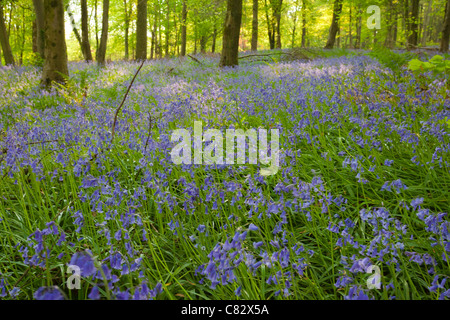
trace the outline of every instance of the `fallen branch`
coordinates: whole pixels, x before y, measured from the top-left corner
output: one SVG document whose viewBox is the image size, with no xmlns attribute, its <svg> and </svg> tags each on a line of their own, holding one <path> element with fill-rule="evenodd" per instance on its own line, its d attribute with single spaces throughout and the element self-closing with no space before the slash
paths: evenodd
<svg viewBox="0 0 450 320">
<path fill-rule="evenodd" d="M 188 54 L 186 55 L 193 60 L 201 65 L 203 65 L 203 63 L 196 58 Z"/>
</svg>

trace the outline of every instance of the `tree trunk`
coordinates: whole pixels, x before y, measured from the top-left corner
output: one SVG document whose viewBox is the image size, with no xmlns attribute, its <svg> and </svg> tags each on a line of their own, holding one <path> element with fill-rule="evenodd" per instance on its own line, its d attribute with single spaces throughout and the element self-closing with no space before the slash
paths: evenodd
<svg viewBox="0 0 450 320">
<path fill-rule="evenodd" d="M 206 35 L 202 35 L 200 38 L 200 52 L 204 54 L 205 52 L 206 54 L 206 49 L 207 39 Z"/>
<path fill-rule="evenodd" d="M 220 62 L 220 67 L 231 66 L 238 65 L 238 55 L 239 41 L 240 31 L 242 16 L 242 0 L 227 0 L 227 10 L 226 14 L 224 31 L 223 36 L 223 45 L 222 54 Z"/>
<path fill-rule="evenodd" d="M 336 38 L 336 34 L 338 33 L 339 27 L 339 22 L 341 11 L 342 13 L 343 0 L 335 0 L 334 5 L 332 21 L 330 28 L 328 40 L 326 44 L 325 49 L 331 49 L 335 46 L 334 45 Z"/>
<path fill-rule="evenodd" d="M 44 10 L 44 4 L 43 0 L 33 0 L 33 4 L 36 17 L 36 45 L 37 51 L 43 60 L 45 58 L 44 55 L 44 40 L 45 36 L 44 29 L 44 21 L 45 17 Z"/>
<path fill-rule="evenodd" d="M 428 30 L 430 22 L 431 11 L 432 7 L 432 0 L 429 0 L 427 9 L 424 14 L 423 28 L 423 32 L 421 44 L 422 47 L 426 46 L 426 42 L 428 37 Z"/>
<path fill-rule="evenodd" d="M 63 0 L 44 0 L 45 24 L 44 22 L 45 38 L 45 53 L 44 51 L 45 59 L 42 75 L 42 84 L 48 88 L 49 88 L 53 81 L 64 85 L 69 74 L 67 63 L 67 52 L 65 38 L 65 32 Z"/>
<path fill-rule="evenodd" d="M 125 21 L 124 22 L 124 36 L 125 56 L 125 60 L 128 60 L 129 58 L 129 35 L 130 17 L 131 13 L 129 9 L 128 11 L 128 5 L 127 0 L 123 0 L 124 6 Z"/>
<path fill-rule="evenodd" d="M 146 60 L 147 56 L 147 0 L 137 0 L 137 11 L 136 34 L 136 60 Z"/>
<path fill-rule="evenodd" d="M 212 47 L 211 52 L 214 53 L 215 53 L 216 43 L 217 33 L 217 29 L 215 26 L 213 30 L 212 43 Z"/>
<path fill-rule="evenodd" d="M 410 30 L 409 11 L 409 2 L 408 0 L 404 0 L 404 22 L 405 40 L 405 46 L 408 50 L 409 48 L 409 41 L 410 33 L 409 35 Z"/>
<path fill-rule="evenodd" d="M 307 3 L 306 5 L 306 0 L 303 0 L 302 5 L 302 34 L 301 47 L 304 48 L 305 48 L 306 44 L 306 21 L 307 23 L 306 16 L 306 9 Z"/>
<path fill-rule="evenodd" d="M 169 55 L 169 46 L 170 28 L 170 1 L 168 0 L 166 0 L 167 4 L 166 20 L 165 33 L 165 56 L 168 57 Z"/>
<path fill-rule="evenodd" d="M 6 65 L 15 65 L 14 58 L 12 54 L 12 51 L 10 46 L 9 39 L 4 19 L 3 8 L 1 4 L 0 5 L 0 40 L 3 53 Z"/>
<path fill-rule="evenodd" d="M 418 30 L 419 10 L 419 0 L 411 0 L 412 4 L 411 13 L 411 19 L 410 24 L 411 32 L 410 36 L 408 40 L 408 44 L 411 49 L 416 48 L 418 43 Z"/>
<path fill-rule="evenodd" d="M 257 46 L 258 48 L 258 0 L 253 0 L 253 5 L 252 9 L 253 11 L 252 24 L 252 28 L 251 47 L 251 51 L 256 51 L 258 50 Z"/>
<path fill-rule="evenodd" d="M 183 0 L 182 9 L 182 17 L 181 36 L 181 50 L 180 54 L 181 56 L 185 56 L 186 54 L 186 48 L 187 32 L 187 28 L 186 24 L 187 20 L 187 8 L 186 1 L 188 0 Z"/>
<path fill-rule="evenodd" d="M 362 11 L 361 7 L 359 7 L 357 16 L 358 18 L 357 22 L 356 35 L 356 42 L 355 47 L 356 49 L 360 49 L 361 47 L 361 38 L 362 20 Z"/>
<path fill-rule="evenodd" d="M 274 40 L 276 40 L 275 45 L 276 48 L 281 48 L 281 13 L 283 0 L 270 0 L 271 8 L 272 6 L 273 16 L 273 22 Z M 275 39 L 275 35 L 276 33 L 276 37 Z"/>
<path fill-rule="evenodd" d="M 109 11 L 109 7 L 110 1 L 108 0 L 103 0 L 102 26 L 102 30 L 101 34 L 100 43 L 97 53 L 97 60 L 98 64 L 103 65 L 105 64 L 106 51 L 107 47 L 108 31 Z"/>
<path fill-rule="evenodd" d="M 440 51 L 444 53 L 448 52 L 450 39 L 450 0 L 447 0 L 447 4 L 446 7 L 444 20 L 443 27 L 441 43 L 440 47 Z"/>
<path fill-rule="evenodd" d="M 71 11 L 69 2 L 67 2 L 66 6 L 66 10 L 69 17 L 73 32 L 78 42 L 82 53 L 85 60 L 87 60 L 83 48 L 82 40 L 80 35 L 76 26 L 76 24 L 72 11 Z"/>
<path fill-rule="evenodd" d="M 157 28 L 156 21 L 156 16 L 155 14 L 153 25 L 152 35 L 151 42 L 151 57 L 149 58 L 153 59 L 156 58 L 156 32 Z"/>
<path fill-rule="evenodd" d="M 275 48 L 275 26 L 274 22 L 272 18 L 269 18 L 269 11 L 268 7 L 267 0 L 265 0 L 265 9 L 266 19 L 268 27 L 268 32 L 269 42 L 270 48 L 271 50 Z"/>
<path fill-rule="evenodd" d="M 353 44 L 352 29 L 352 6 L 350 3 L 349 10 L 349 48 L 351 49 L 353 48 Z"/>
<path fill-rule="evenodd" d="M 93 60 L 91 50 L 89 39 L 88 18 L 87 0 L 81 0 L 81 18 L 82 40 L 82 47 L 84 52 L 84 56 L 87 62 L 91 61 Z"/>
<path fill-rule="evenodd" d="M 96 58 L 97 56 L 97 55 L 99 47 L 99 39 L 98 35 L 99 31 L 98 26 L 98 17 L 97 13 L 98 9 L 98 4 L 97 0 L 95 0 L 94 7 L 94 19 L 95 29 L 96 47 Z"/>
</svg>

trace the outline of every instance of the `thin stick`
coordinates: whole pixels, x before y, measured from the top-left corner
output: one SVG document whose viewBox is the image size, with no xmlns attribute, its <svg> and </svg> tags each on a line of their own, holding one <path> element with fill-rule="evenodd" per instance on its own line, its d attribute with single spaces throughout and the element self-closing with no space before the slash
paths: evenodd
<svg viewBox="0 0 450 320">
<path fill-rule="evenodd" d="M 152 117 L 153 116 L 149 115 L 149 129 L 147 138 L 144 150 L 145 152 L 148 145 L 149 139 L 151 134 L 152 126 Z"/>
<path fill-rule="evenodd" d="M 127 90 L 121 103 L 118 108 L 117 108 L 115 113 L 114 120 L 112 127 L 111 136 L 111 141 L 113 141 L 115 133 L 115 129 L 117 120 L 118 114 L 124 103 L 127 97 L 133 83 L 138 74 L 143 66 L 145 61 L 147 60 L 143 59 L 141 64 L 139 68 L 137 70 L 130 84 L 127 89 Z"/>
<path fill-rule="evenodd" d="M 200 61 L 196 58 L 192 56 L 189 54 L 187 54 L 187 56 L 194 60 L 196 62 L 202 65 L 203 65 L 201 61 Z"/>
</svg>

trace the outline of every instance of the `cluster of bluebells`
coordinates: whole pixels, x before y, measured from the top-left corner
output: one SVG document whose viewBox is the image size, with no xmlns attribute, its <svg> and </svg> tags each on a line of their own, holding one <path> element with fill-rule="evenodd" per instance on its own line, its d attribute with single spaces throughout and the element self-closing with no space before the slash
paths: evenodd
<svg viewBox="0 0 450 320">
<path fill-rule="evenodd" d="M 175 61 L 147 62 L 135 83 L 117 121 L 115 141 L 111 141 L 111 126 L 120 98 L 106 95 L 107 91 L 119 84 L 126 87 L 130 80 L 130 62 L 109 63 L 100 76 L 84 64 L 72 64 L 72 71 L 84 71 L 92 80 L 88 97 L 78 102 L 64 100 L 56 93 L 29 87 L 27 95 L 15 95 L 0 86 L 0 92 L 5 98 L 0 105 L 17 122 L 0 121 L 0 173 L 14 189 L 21 174 L 59 190 L 62 183 L 75 184 L 74 205 L 58 209 L 68 213 L 65 224 L 53 220 L 45 222 L 16 247 L 26 266 L 41 270 L 51 265 L 78 265 L 81 269 L 81 276 L 96 284 L 89 289 L 89 299 L 100 299 L 105 289 L 116 299 L 153 299 L 163 290 L 160 284 L 150 289 L 142 256 L 151 238 L 149 226 L 159 220 L 157 228 L 167 228 L 175 240 L 191 241 L 198 253 L 209 252 L 194 274 L 212 289 L 237 283 L 236 295 L 242 295 L 242 269 L 258 277 L 263 266 L 268 272 L 266 282 L 277 296 L 288 297 L 295 294 L 294 289 L 316 257 L 319 244 L 301 238 L 299 227 L 307 226 L 309 231 L 323 223 L 329 246 L 341 253 L 339 271 L 333 282 L 337 288 L 345 290 L 344 299 L 368 299 L 374 296 L 363 287 L 370 266 L 375 264 L 393 266 L 394 272 L 400 272 L 400 260 L 406 257 L 410 264 L 425 265 L 430 276 L 437 275 L 448 260 L 450 249 L 449 223 L 447 213 L 436 213 L 422 207 L 423 197 L 406 201 L 409 191 L 415 187 L 402 177 L 394 176 L 400 167 L 409 164 L 412 170 L 434 170 L 442 175 L 448 166 L 448 126 L 441 122 L 450 115 L 448 98 L 439 109 L 434 101 L 441 101 L 436 90 L 414 96 L 416 108 L 409 108 L 409 94 L 415 85 L 388 81 L 384 85 L 389 91 L 397 92 L 397 102 L 375 84 L 378 78 L 390 73 L 366 56 L 305 62 L 297 61 L 272 65 L 248 65 L 236 70 L 199 69 L 189 64 L 178 65 Z M 255 125 L 268 125 L 281 131 L 280 173 L 270 178 L 261 176 L 250 166 L 207 165 L 174 165 L 169 156 L 173 144 L 170 140 L 171 128 L 187 126 L 182 120 L 194 116 L 205 123 L 205 128 L 227 129 L 231 126 L 250 126 L 249 122 L 237 123 L 241 119 L 251 119 Z M 394 214 L 396 207 L 389 201 L 354 211 L 352 200 L 319 172 L 304 172 L 313 154 L 320 155 L 321 169 L 329 168 L 338 175 L 355 177 L 357 188 L 373 188 L 385 199 L 393 200 L 409 213 L 412 209 L 424 224 L 431 246 L 440 252 L 417 252 L 407 243 L 414 235 L 403 219 Z M 35 299 L 65 299 L 67 294 L 59 287 L 41 287 L 34 294 Z M 4 274 L 0 281 L 0 295 L 14 298 L 21 293 Z M 445 281 L 434 278 L 430 292 L 439 290 L 441 297 L 448 297 Z M 391 150 L 399 147 L 409 156 L 403 163 L 392 156 Z M 43 99 L 58 102 L 54 107 L 41 110 L 33 106 Z M 161 70 L 177 67 L 179 76 L 161 76 Z M 132 288 L 124 288 L 123 284 L 131 275 L 140 283 Z M 155 112 L 160 114 L 152 132 L 148 131 L 150 118 Z M 204 58 L 205 65 L 217 63 L 213 58 Z M 430 114 L 422 115 L 417 108 L 428 108 Z M 424 145 L 432 145 L 432 152 L 426 155 Z M 38 82 L 38 74 L 33 71 L 28 76 Z M 0 73 L 12 77 L 8 70 L 0 67 Z M 351 125 L 351 130 L 344 132 L 343 125 Z M 359 232 L 362 226 L 366 229 L 364 238 Z M 95 249 L 94 241 L 101 243 L 101 249 Z M 420 126 L 413 121 L 420 116 Z M 5 196 L 2 201 L 14 201 Z"/>
</svg>

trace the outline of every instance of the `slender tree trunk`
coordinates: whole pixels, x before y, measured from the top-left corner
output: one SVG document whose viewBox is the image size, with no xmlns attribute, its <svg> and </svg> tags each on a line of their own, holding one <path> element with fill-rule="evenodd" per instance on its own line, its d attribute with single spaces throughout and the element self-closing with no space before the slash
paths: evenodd
<svg viewBox="0 0 450 320">
<path fill-rule="evenodd" d="M 170 28 L 170 1 L 168 0 L 166 0 L 167 4 L 166 20 L 165 31 L 165 56 L 168 57 L 169 55 L 169 46 Z"/>
<path fill-rule="evenodd" d="M 408 40 L 408 44 L 411 49 L 417 47 L 418 41 L 418 34 L 419 6 L 419 0 L 411 0 L 411 19 L 410 23 L 411 33 Z"/>
<path fill-rule="evenodd" d="M 200 52 L 204 54 L 205 53 L 206 53 L 207 36 L 206 35 L 202 35 L 200 38 Z"/>
<path fill-rule="evenodd" d="M 94 19 L 95 29 L 96 47 L 96 57 L 98 56 L 99 44 L 99 40 L 98 33 L 99 35 L 98 20 L 98 12 L 97 14 L 98 8 L 98 4 L 97 0 L 95 0 L 94 9 Z"/>
<path fill-rule="evenodd" d="M 408 50 L 410 48 L 409 44 L 410 30 L 409 10 L 409 2 L 408 0 L 404 0 L 404 22 L 405 40 L 405 46 Z"/>
<path fill-rule="evenodd" d="M 212 45 L 211 52 L 214 53 L 215 53 L 216 47 L 217 29 L 214 25 L 212 40 Z"/>
<path fill-rule="evenodd" d="M 137 11 L 136 34 L 136 60 L 146 60 L 147 56 L 147 0 L 137 0 Z"/>
<path fill-rule="evenodd" d="M 260 0 L 253 0 L 253 4 L 252 9 L 253 13 L 252 20 L 252 30 L 251 47 L 251 51 L 257 51 L 258 49 L 258 1 Z"/>
<path fill-rule="evenodd" d="M 187 8 L 186 1 L 188 0 L 183 0 L 182 7 L 182 17 L 181 36 L 181 50 L 180 54 L 181 56 L 185 56 L 186 54 L 186 48 L 187 32 L 187 28 L 186 24 L 187 20 Z"/>
<path fill-rule="evenodd" d="M 238 65 L 238 55 L 239 41 L 240 31 L 242 16 L 242 0 L 227 0 L 227 10 L 226 14 L 224 31 L 223 36 L 223 45 L 222 54 L 220 62 L 220 67 L 231 66 Z"/>
<path fill-rule="evenodd" d="M 153 59 L 156 58 L 156 33 L 157 29 L 156 20 L 156 14 L 154 18 L 152 33 L 151 44 L 151 57 L 149 58 Z"/>
<path fill-rule="evenodd" d="M 161 58 L 162 58 L 162 38 L 161 21 L 161 9 L 159 5 L 158 6 L 158 24 L 157 22 L 158 28 L 158 47 L 157 45 L 158 51 L 158 57 Z"/>
<path fill-rule="evenodd" d="M 450 0 L 447 0 L 447 1 L 444 20 L 443 27 L 441 43 L 440 47 L 440 51 L 444 53 L 449 51 L 449 47 L 450 37 Z"/>
<path fill-rule="evenodd" d="M 334 45 L 336 38 L 336 34 L 338 33 L 339 29 L 339 22 L 341 11 L 342 13 L 343 0 L 335 0 L 334 4 L 333 15 L 331 26 L 330 28 L 328 40 L 325 46 L 325 49 L 331 49 L 335 46 Z"/>
<path fill-rule="evenodd" d="M 361 39 L 362 21 L 362 11 L 361 7 L 359 7 L 357 17 L 358 17 L 357 24 L 356 33 L 357 31 L 356 38 L 356 42 L 355 47 L 356 49 L 360 49 L 361 47 Z"/>
<path fill-rule="evenodd" d="M 277 48 L 281 48 L 281 16 L 282 6 L 283 0 L 270 0 L 273 12 L 274 26 L 275 31 L 276 35 L 276 39 L 275 47 Z"/>
<path fill-rule="evenodd" d="M 302 32 L 301 47 L 304 48 L 305 48 L 306 44 L 306 30 L 307 32 L 306 25 L 306 21 L 307 23 L 306 16 L 306 11 L 307 7 L 306 0 L 303 0 L 302 3 Z"/>
<path fill-rule="evenodd" d="M 15 65 L 14 56 L 13 58 L 12 52 L 9 41 L 9 39 L 4 19 L 3 8 L 1 4 L 0 5 L 0 40 L 3 53 L 6 65 Z"/>
<path fill-rule="evenodd" d="M 86 61 L 88 61 L 88 62 L 93 60 L 90 45 L 89 39 L 88 18 L 87 0 L 81 0 L 81 17 L 82 39 L 82 47 Z"/>
<path fill-rule="evenodd" d="M 97 60 L 98 64 L 103 65 L 105 64 L 106 53 L 107 45 L 108 33 L 109 11 L 109 7 L 110 1 L 108 0 L 103 0 L 102 24 L 102 31 L 101 35 L 99 48 L 97 54 Z"/>
<path fill-rule="evenodd" d="M 68 70 L 67 53 L 65 38 L 64 11 L 63 0 L 44 0 L 45 22 L 44 26 L 45 32 L 45 61 L 42 74 L 42 84 L 48 88 L 51 86 L 52 82 L 56 82 L 64 85 L 69 74 Z"/>
<path fill-rule="evenodd" d="M 430 22 L 430 19 L 432 7 L 432 0 L 429 0 L 427 9 L 426 10 L 424 14 L 423 28 L 423 32 L 421 44 L 422 47 L 426 46 L 426 44 L 428 36 L 428 30 Z"/>
<path fill-rule="evenodd" d="M 265 9 L 266 19 L 268 27 L 268 32 L 269 42 L 270 48 L 271 50 L 275 48 L 275 25 L 273 19 L 274 18 L 269 18 L 269 10 L 267 2 L 267 0 L 265 0 Z"/>
<path fill-rule="evenodd" d="M 69 17 L 72 28 L 72 30 L 78 42 L 82 53 L 85 60 L 87 60 L 85 53 L 83 49 L 83 45 L 81 37 L 76 26 L 76 23 L 72 12 L 70 8 L 70 4 L 68 1 L 66 4 L 66 10 Z"/>
<path fill-rule="evenodd" d="M 349 48 L 351 49 L 353 48 L 353 44 L 352 29 L 352 5 L 350 2 L 349 11 Z"/>
<path fill-rule="evenodd" d="M 129 35 L 130 15 L 130 10 L 128 10 L 128 5 L 127 0 L 123 0 L 124 6 L 125 21 L 124 22 L 124 41 L 125 51 L 125 55 L 124 59 L 127 60 L 129 59 Z"/>
<path fill-rule="evenodd" d="M 45 17 L 44 12 L 44 4 L 43 0 L 33 0 L 33 4 L 36 17 L 36 43 L 37 51 L 43 60 L 45 58 L 44 55 L 44 40 L 45 36 L 44 29 L 44 22 Z"/>
</svg>

